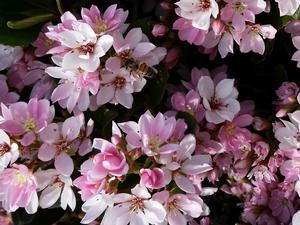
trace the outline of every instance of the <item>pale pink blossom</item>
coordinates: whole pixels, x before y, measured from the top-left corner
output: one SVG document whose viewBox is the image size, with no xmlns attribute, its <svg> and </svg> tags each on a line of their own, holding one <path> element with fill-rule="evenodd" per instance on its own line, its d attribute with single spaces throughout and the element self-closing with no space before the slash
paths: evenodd
<svg viewBox="0 0 300 225">
<path fill-rule="evenodd" d="M 91 171 L 90 175 L 93 179 L 100 180 L 106 177 L 107 175 L 118 176 L 126 175 L 128 171 L 128 165 L 124 153 L 117 150 L 117 147 L 111 143 L 103 139 L 98 138 L 94 139 L 93 147 L 100 150 L 102 152 L 97 154 L 93 157 L 93 162 L 94 166 Z"/>
<path fill-rule="evenodd" d="M 33 98 L 27 103 L 23 102 L 19 102 L 12 104 L 7 108 L 3 103 L 1 106 L 3 119 L 0 123 L 0 128 L 4 130 L 8 133 L 13 136 L 17 136 L 21 138 L 21 145 L 27 146 L 33 143 L 36 139 L 36 135 L 40 133 L 52 120 L 54 116 L 54 107 L 50 105 L 49 100 L 40 100 Z"/>
<path fill-rule="evenodd" d="M 168 27 L 162 24 L 155 24 L 153 27 L 152 31 L 152 35 L 155 37 L 160 37 L 164 36 L 167 32 L 168 31 Z"/>
<path fill-rule="evenodd" d="M 15 47 L 8 46 L 0 44 L 0 71 L 8 68 L 19 61 L 23 56 L 23 49 L 20 47 L 19 46 Z"/>
<path fill-rule="evenodd" d="M 80 68 L 84 70 L 89 72 L 93 72 L 97 70 L 100 64 L 100 57 L 104 56 L 113 44 L 113 40 L 112 36 L 108 35 L 103 35 L 98 38 L 96 34 L 92 28 L 87 24 L 78 22 L 75 30 L 66 30 L 59 33 L 58 36 L 61 46 L 63 49 L 56 47 L 50 50 L 49 53 L 54 54 L 62 54 L 62 67 L 65 69 L 76 69 Z"/>
<path fill-rule="evenodd" d="M 52 206 L 60 199 L 60 207 L 65 210 L 69 206 L 72 211 L 75 209 L 76 203 L 76 199 L 72 189 L 72 180 L 69 176 L 60 175 L 59 172 L 54 169 L 50 169 L 46 170 L 39 170 L 34 173 L 38 184 L 38 191 L 41 191 L 41 195 L 39 197 L 39 205 L 43 208 L 49 208 Z"/>
<path fill-rule="evenodd" d="M 140 184 L 143 185 L 148 188 L 155 189 L 159 189 L 163 187 L 164 187 L 165 182 L 164 179 L 164 171 L 159 168 L 154 168 L 152 169 L 141 169 L 140 171 L 140 175 L 141 181 L 140 179 Z"/>
<path fill-rule="evenodd" d="M 221 9 L 221 19 L 227 22 L 232 22 L 232 25 L 236 30 L 241 32 L 245 30 L 246 26 L 246 21 L 248 22 L 255 23 L 255 15 L 263 12 L 266 7 L 266 2 L 263 0 L 225 0 L 226 4 L 227 3 L 225 7 Z"/>
<path fill-rule="evenodd" d="M 4 103 L 5 104 L 9 104 L 14 103 L 19 100 L 19 96 L 18 94 L 14 92 L 10 92 L 10 91 L 7 84 L 7 80 L 6 76 L 0 74 L 0 91 L 1 89 L 0 96 L 0 102 Z"/>
<path fill-rule="evenodd" d="M 163 191 L 155 194 L 152 198 L 164 204 L 167 214 L 165 220 L 161 225 L 186 225 L 190 217 L 195 218 L 202 216 L 209 215 L 209 208 L 198 195 L 192 194 L 178 194 L 172 195 L 167 191 Z"/>
<path fill-rule="evenodd" d="M 277 31 L 273 26 L 269 25 L 260 25 L 256 24 L 256 25 L 247 26 L 247 27 L 243 33 L 242 32 L 240 47 L 240 51 L 244 53 L 247 53 L 251 51 L 263 55 L 265 51 L 265 46 L 264 39 L 274 39 Z"/>
<path fill-rule="evenodd" d="M 237 100 L 238 93 L 234 85 L 234 79 L 225 79 L 221 81 L 215 86 L 212 79 L 207 76 L 202 76 L 199 81 L 197 88 L 200 96 L 202 97 L 203 105 L 206 110 L 205 117 L 207 121 L 212 123 L 217 124 L 221 123 L 225 121 L 232 121 L 234 117 L 240 110 L 240 105 Z"/>
<path fill-rule="evenodd" d="M 84 8 L 81 9 L 81 13 L 82 19 L 85 23 L 89 24 L 96 34 L 102 35 L 108 33 L 110 33 L 117 29 L 123 29 L 124 25 L 124 23 L 126 20 L 128 16 L 128 11 L 124 11 L 122 8 L 117 9 L 117 4 L 116 4 L 109 6 L 101 16 L 101 14 L 97 6 L 93 5 L 92 5 L 90 9 Z"/>
<path fill-rule="evenodd" d="M 10 164 L 14 163 L 19 157 L 20 152 L 19 154 L 18 146 L 16 143 L 12 143 L 9 137 L 4 131 L 0 129 L 0 171 L 4 169 Z"/>
<path fill-rule="evenodd" d="M 125 224 L 123 225 L 132 224 L 142 224 L 146 225 L 151 224 L 159 224 L 163 222 L 166 216 L 166 211 L 162 204 L 155 200 L 151 199 L 151 195 L 146 188 L 138 185 L 131 189 L 131 194 L 124 193 L 116 194 L 114 197 L 115 206 L 107 210 L 105 215 L 102 221 L 102 225 L 116 225 Z M 114 220 L 110 219 L 114 217 Z"/>
<path fill-rule="evenodd" d="M 293 44 L 297 50 L 293 55 L 292 58 L 292 60 L 297 62 L 297 67 L 300 67 L 300 36 L 296 36 L 292 38 Z"/>
<path fill-rule="evenodd" d="M 292 37 L 299 36 L 300 34 L 300 20 L 293 20 L 291 21 L 286 25 L 285 30 L 286 32 L 291 34 Z"/>
<path fill-rule="evenodd" d="M 179 18 L 174 22 L 173 27 L 174 30 L 178 30 L 178 35 L 179 39 L 183 41 L 187 41 L 190 44 L 194 44 L 198 46 L 202 44 L 203 43 L 205 39 L 205 35 L 207 34 L 207 31 L 202 29 L 195 28 L 192 24 L 192 21 L 188 20 L 184 18 Z M 177 9 L 176 12 L 178 11 Z"/>
<path fill-rule="evenodd" d="M 214 0 L 179 0 L 181 1 L 175 3 L 180 9 L 180 13 L 179 11 L 180 16 L 184 18 L 192 21 L 192 25 L 196 28 L 206 30 L 208 30 L 210 23 L 211 15 L 215 18 L 218 16 L 219 10 L 218 3 Z"/>
<path fill-rule="evenodd" d="M 71 112 L 73 111 L 75 107 L 80 111 L 85 111 L 89 108 L 90 102 L 89 93 L 96 95 L 99 89 L 100 84 L 99 75 L 99 71 L 92 72 L 88 72 L 81 69 L 71 69 L 67 70 L 61 67 L 49 67 L 45 70 L 51 77 L 61 79 L 60 84 L 53 90 L 51 98 L 54 103 L 58 101 L 61 106 Z"/>
<path fill-rule="evenodd" d="M 79 117 L 70 117 L 62 123 L 57 124 L 53 123 L 49 124 L 40 134 L 40 138 L 43 143 L 39 149 L 38 154 L 38 158 L 43 161 L 49 161 L 55 158 L 54 165 L 58 172 L 65 176 L 70 176 L 74 169 L 74 164 L 71 156 L 74 155 L 77 150 L 76 145 L 74 147 L 74 141 L 79 137 L 81 125 Z"/>
<path fill-rule="evenodd" d="M 7 168 L 0 172 L 0 183 L 1 187 L 0 192 L 0 201 L 4 209 L 9 212 L 14 212 L 20 207 L 25 208 L 27 213 L 32 214 L 36 212 L 38 207 L 38 203 L 37 188 L 38 187 L 36 179 L 32 173 L 28 169 L 25 165 L 15 165 L 11 168 Z"/>
<path fill-rule="evenodd" d="M 155 117 L 148 112 L 142 115 L 137 123 L 131 121 L 120 124 L 119 125 L 122 131 L 126 133 L 126 139 L 128 147 L 128 151 L 137 148 L 141 148 L 144 153 L 149 156 L 158 156 L 162 154 L 168 154 L 173 152 L 178 149 L 178 144 L 173 143 L 169 143 L 169 139 L 172 135 L 174 131 L 176 124 L 176 119 L 173 117 L 169 118 L 165 118 L 162 113 L 158 113 Z"/>
<path fill-rule="evenodd" d="M 298 8 L 300 4 L 300 1 L 298 0 L 275 0 L 278 4 L 279 9 L 280 13 L 280 16 L 289 15 L 293 15 L 296 11 Z"/>
</svg>

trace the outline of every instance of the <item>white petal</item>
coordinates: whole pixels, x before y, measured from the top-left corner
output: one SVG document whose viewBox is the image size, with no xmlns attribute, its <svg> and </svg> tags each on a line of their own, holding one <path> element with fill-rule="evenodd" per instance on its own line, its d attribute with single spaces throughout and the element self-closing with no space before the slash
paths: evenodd
<svg viewBox="0 0 300 225">
<path fill-rule="evenodd" d="M 49 186 L 44 190 L 42 192 L 39 199 L 40 206 L 43 208 L 48 208 L 55 204 L 58 199 L 59 199 L 61 192 L 61 188 L 58 187 L 54 185 L 53 186 Z"/>
</svg>

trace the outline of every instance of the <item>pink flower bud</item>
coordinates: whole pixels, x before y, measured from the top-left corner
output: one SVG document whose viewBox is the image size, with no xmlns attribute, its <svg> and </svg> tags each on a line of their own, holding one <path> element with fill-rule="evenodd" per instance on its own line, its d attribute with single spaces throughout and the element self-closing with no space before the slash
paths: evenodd
<svg viewBox="0 0 300 225">
<path fill-rule="evenodd" d="M 161 37 L 165 35 L 168 30 L 168 27 L 162 24 L 155 24 L 152 30 L 152 32 L 153 36 L 157 37 Z"/>
<path fill-rule="evenodd" d="M 176 65 L 181 54 L 181 53 L 180 49 L 176 48 L 173 48 L 169 50 L 165 59 L 165 61 L 164 59 L 166 65 L 168 69 L 171 69 L 176 66 Z"/>
<path fill-rule="evenodd" d="M 164 173 L 161 169 L 157 168 L 152 168 L 154 169 L 141 169 L 140 172 L 141 182 L 140 180 L 141 185 L 143 185 L 147 187 L 147 188 L 158 189 L 163 187 L 165 182 L 164 181 Z"/>
</svg>

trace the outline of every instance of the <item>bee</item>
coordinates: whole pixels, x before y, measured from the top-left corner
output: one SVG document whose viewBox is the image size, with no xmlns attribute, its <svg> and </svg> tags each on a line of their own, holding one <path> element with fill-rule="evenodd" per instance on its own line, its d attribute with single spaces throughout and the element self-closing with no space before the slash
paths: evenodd
<svg viewBox="0 0 300 225">
<path fill-rule="evenodd" d="M 130 71 L 130 75 L 131 75 L 137 78 L 141 78 L 146 77 L 151 78 L 154 76 L 155 72 L 152 68 L 149 67 L 146 63 L 137 61 L 131 58 L 127 59 L 124 59 L 123 62 L 123 66 Z"/>
</svg>

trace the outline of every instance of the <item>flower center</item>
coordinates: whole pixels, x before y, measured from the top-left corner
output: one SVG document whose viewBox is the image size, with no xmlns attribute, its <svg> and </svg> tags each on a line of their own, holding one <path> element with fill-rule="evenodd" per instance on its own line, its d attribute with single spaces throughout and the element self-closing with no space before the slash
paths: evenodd
<svg viewBox="0 0 300 225">
<path fill-rule="evenodd" d="M 89 42 L 91 43 L 89 43 L 85 45 L 83 45 L 79 47 L 79 51 L 86 54 L 89 53 L 93 53 L 95 49 L 95 43 Z"/>
<path fill-rule="evenodd" d="M 56 185 L 56 186 L 61 188 L 64 187 L 64 182 L 61 181 L 57 175 L 55 178 L 54 176 L 54 179 L 53 184 Z"/>
<path fill-rule="evenodd" d="M 23 173 L 19 172 L 17 172 L 16 174 L 16 178 L 18 179 L 16 179 L 14 184 L 17 185 L 24 185 L 22 184 L 26 183 L 27 178 L 26 177 Z"/>
<path fill-rule="evenodd" d="M 64 151 L 65 152 L 70 155 L 72 154 L 72 148 L 70 147 L 68 142 L 64 140 L 62 140 L 56 144 L 57 154 L 57 155 Z"/>
<path fill-rule="evenodd" d="M 158 152 L 158 150 L 160 146 L 160 140 L 158 136 L 153 136 L 155 137 L 151 137 L 149 140 L 148 147 L 151 151 L 156 152 Z"/>
<path fill-rule="evenodd" d="M 135 199 L 131 200 L 131 205 L 129 209 L 131 212 L 135 212 L 140 211 L 144 209 L 144 200 L 140 198 L 133 198 Z"/>
<path fill-rule="evenodd" d="M 10 151 L 10 146 L 6 143 L 1 143 L 0 146 L 0 156 L 2 156 L 6 153 Z"/>
<path fill-rule="evenodd" d="M 219 110 L 221 108 L 222 104 L 219 99 L 220 98 L 214 97 L 213 97 L 210 102 L 211 108 L 214 110 Z"/>
<path fill-rule="evenodd" d="M 113 82 L 112 83 L 115 87 L 117 89 L 122 89 L 124 87 L 126 80 L 125 78 L 117 76 Z"/>
<path fill-rule="evenodd" d="M 24 126 L 25 132 L 33 132 L 36 128 L 36 123 L 34 119 L 32 118 L 30 118 L 24 121 Z"/>
<path fill-rule="evenodd" d="M 44 39 L 44 44 L 48 47 L 50 47 L 54 45 L 55 41 L 50 39 L 46 37 Z"/>
<path fill-rule="evenodd" d="M 259 34 L 261 34 L 261 33 L 260 29 L 256 26 L 252 26 L 250 29 L 250 32 L 249 30 L 250 35 L 255 36 Z"/>
<path fill-rule="evenodd" d="M 175 210 L 178 210 L 180 208 L 177 203 L 177 200 L 176 199 L 171 202 L 169 202 L 167 208 L 168 206 L 168 211 L 171 212 Z"/>
<path fill-rule="evenodd" d="M 98 18 L 95 26 L 95 32 L 99 34 L 100 33 L 101 33 L 107 30 L 107 26 L 106 21 L 105 21 L 100 18 Z"/>
<path fill-rule="evenodd" d="M 245 10 L 246 6 L 242 1 L 236 1 L 232 6 L 233 10 L 238 13 L 241 13 Z"/>
<path fill-rule="evenodd" d="M 199 0 L 198 7 L 201 11 L 206 11 L 210 9 L 211 7 L 211 0 Z"/>
</svg>

